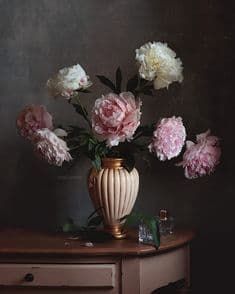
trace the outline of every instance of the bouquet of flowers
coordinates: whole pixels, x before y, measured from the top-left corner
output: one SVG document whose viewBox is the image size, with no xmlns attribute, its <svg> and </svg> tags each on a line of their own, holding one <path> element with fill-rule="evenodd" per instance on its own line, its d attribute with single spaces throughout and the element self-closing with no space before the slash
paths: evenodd
<svg viewBox="0 0 235 294">
<path fill-rule="evenodd" d="M 121 157 L 125 159 L 126 168 L 131 170 L 134 165 L 134 154 L 146 150 L 162 161 L 169 160 L 180 155 L 186 142 L 186 149 L 181 162 L 176 165 L 183 166 L 187 178 L 191 179 L 212 173 L 219 162 L 221 152 L 218 137 L 210 135 L 210 130 L 196 136 L 196 143 L 186 140 L 186 131 L 182 118 L 177 116 L 162 118 L 157 122 L 146 125 L 141 125 L 141 95 L 154 95 L 154 91 L 169 87 L 172 82 L 183 82 L 183 67 L 180 58 L 176 58 L 176 54 L 166 43 L 156 42 L 149 42 L 136 50 L 136 59 L 138 66 L 138 73 L 129 79 L 126 86 L 123 85 L 122 73 L 120 67 L 116 71 L 116 78 L 114 82 L 104 76 L 97 75 L 98 80 L 109 88 L 109 92 L 96 99 L 90 115 L 82 103 L 82 96 L 89 92 L 92 83 L 82 66 L 78 64 L 71 67 L 61 69 L 58 73 L 48 80 L 47 87 L 51 96 L 55 97 L 60 96 L 64 98 L 87 123 L 87 129 L 79 126 L 70 126 L 66 128 L 54 128 L 53 119 L 44 106 L 38 105 L 31 105 L 24 108 L 20 113 L 17 119 L 17 125 L 20 135 L 31 142 L 36 153 L 50 164 L 61 166 L 65 161 L 69 161 L 83 153 L 91 159 L 93 165 L 98 171 L 101 167 L 102 157 Z"/>
</svg>

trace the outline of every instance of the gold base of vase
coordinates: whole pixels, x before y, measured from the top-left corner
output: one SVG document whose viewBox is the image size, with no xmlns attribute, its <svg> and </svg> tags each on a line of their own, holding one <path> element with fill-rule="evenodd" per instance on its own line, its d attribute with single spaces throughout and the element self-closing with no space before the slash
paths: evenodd
<svg viewBox="0 0 235 294">
<path fill-rule="evenodd" d="M 118 225 L 107 226 L 109 225 L 105 226 L 104 230 L 109 233 L 116 239 L 122 239 L 126 238 L 126 234 L 127 233 L 123 232 L 122 225 L 116 224 Z"/>
</svg>

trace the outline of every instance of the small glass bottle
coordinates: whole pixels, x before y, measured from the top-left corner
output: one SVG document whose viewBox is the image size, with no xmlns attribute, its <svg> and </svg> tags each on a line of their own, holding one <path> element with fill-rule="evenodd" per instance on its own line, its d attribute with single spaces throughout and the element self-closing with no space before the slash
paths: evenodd
<svg viewBox="0 0 235 294">
<path fill-rule="evenodd" d="M 173 234 L 174 224 L 174 219 L 173 217 L 169 217 L 168 212 L 166 209 L 161 209 L 159 212 L 159 218 L 158 216 L 159 222 L 159 227 L 160 235 L 164 235 Z"/>
<path fill-rule="evenodd" d="M 152 234 L 147 226 L 144 222 L 145 221 L 140 221 L 138 235 L 139 242 L 145 244 L 152 244 L 153 242 L 153 238 Z"/>
</svg>

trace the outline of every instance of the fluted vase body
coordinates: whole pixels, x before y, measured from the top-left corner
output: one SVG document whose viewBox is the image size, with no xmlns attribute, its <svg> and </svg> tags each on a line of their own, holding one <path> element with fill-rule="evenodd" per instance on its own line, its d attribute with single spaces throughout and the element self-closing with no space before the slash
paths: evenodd
<svg viewBox="0 0 235 294">
<path fill-rule="evenodd" d="M 104 158 L 102 162 L 102 168 L 99 172 L 92 168 L 88 177 L 88 188 L 91 199 L 96 209 L 100 208 L 100 214 L 102 214 L 104 223 L 105 230 L 111 233 L 116 238 L 124 238 L 125 236 L 122 230 L 122 227 L 125 221 L 120 221 L 123 217 L 131 213 L 136 200 L 139 188 L 139 174 L 135 167 L 130 173 L 122 166 L 123 162 L 123 159 L 117 158 Z"/>
</svg>

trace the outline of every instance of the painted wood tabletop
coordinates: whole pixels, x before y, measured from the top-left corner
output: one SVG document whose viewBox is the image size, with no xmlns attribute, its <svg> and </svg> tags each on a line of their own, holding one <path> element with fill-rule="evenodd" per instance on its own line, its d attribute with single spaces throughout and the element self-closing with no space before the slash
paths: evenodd
<svg viewBox="0 0 235 294">
<path fill-rule="evenodd" d="M 193 230 L 186 229 L 176 230 L 173 234 L 161 238 L 161 246 L 157 249 L 153 246 L 149 245 L 139 244 L 137 237 L 137 232 L 133 231 L 129 232 L 127 238 L 122 240 L 111 240 L 100 243 L 93 243 L 94 247 L 84 247 L 84 241 L 80 240 L 70 240 L 67 235 L 59 233 L 55 234 L 35 231 L 31 231 L 20 229 L 2 229 L 0 232 L 0 256 L 23 255 L 29 256 L 34 255 L 46 256 L 47 255 L 54 256 L 63 255 L 67 257 L 72 256 L 126 256 L 130 255 L 143 256 L 151 254 L 159 254 L 168 250 L 182 246 L 190 242 L 194 238 L 195 234 Z"/>
</svg>

